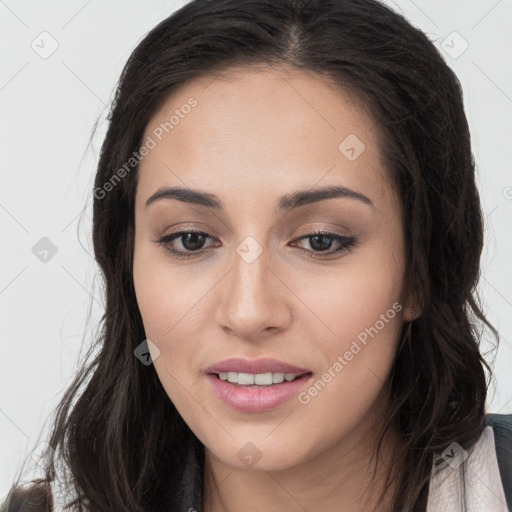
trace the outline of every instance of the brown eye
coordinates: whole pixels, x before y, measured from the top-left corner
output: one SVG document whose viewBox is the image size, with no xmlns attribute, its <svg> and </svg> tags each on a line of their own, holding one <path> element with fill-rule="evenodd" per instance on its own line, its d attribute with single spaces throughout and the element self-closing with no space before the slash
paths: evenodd
<svg viewBox="0 0 512 512">
<path fill-rule="evenodd" d="M 158 243 L 162 244 L 165 248 L 167 250 L 178 257 L 187 258 L 195 256 L 194 252 L 201 253 L 206 239 L 211 238 L 208 234 L 198 231 L 182 231 L 161 237 L 158 241 Z M 181 245 L 183 249 L 176 249 L 175 245 L 175 241 L 178 241 Z"/>
<path fill-rule="evenodd" d="M 182 231 L 161 237 L 157 242 L 165 247 L 167 251 L 179 258 L 189 258 L 203 254 L 205 249 L 205 242 L 209 239 L 214 239 L 209 234 L 199 231 Z M 320 232 L 316 232 L 304 236 L 298 239 L 298 241 L 309 240 L 310 249 L 302 248 L 301 250 L 307 253 L 314 258 L 319 258 L 343 251 L 347 251 L 352 248 L 357 244 L 357 238 L 352 236 L 345 236 L 332 233 Z M 331 250 L 334 245 L 336 248 Z"/>
<path fill-rule="evenodd" d="M 347 251 L 352 248 L 357 244 L 357 238 L 352 236 L 345 236 L 332 233 L 316 232 L 318 233 L 311 233 L 300 238 L 298 241 L 309 240 L 310 249 L 303 249 L 307 252 L 314 253 L 310 255 L 315 258 L 322 258 L 324 252 L 326 256 L 328 256 L 341 251 Z M 337 246 L 335 250 L 330 250 L 333 245 Z"/>
</svg>

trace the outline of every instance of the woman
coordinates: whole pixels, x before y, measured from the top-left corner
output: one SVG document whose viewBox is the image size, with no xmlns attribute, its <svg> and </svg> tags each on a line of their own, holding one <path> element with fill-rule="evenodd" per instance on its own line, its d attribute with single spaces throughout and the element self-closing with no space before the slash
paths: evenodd
<svg viewBox="0 0 512 512">
<path fill-rule="evenodd" d="M 156 26 L 136 48 L 122 72 L 95 180 L 93 242 L 106 285 L 106 308 L 98 354 L 79 374 L 57 410 L 44 479 L 26 490 L 14 488 L 2 510 L 53 510 L 69 505 L 73 511 L 284 510 L 360 511 L 512 510 L 510 471 L 512 415 L 486 415 L 487 366 L 479 350 L 478 323 L 491 328 L 474 296 L 483 241 L 482 216 L 460 83 L 426 36 L 376 0 L 195 0 Z"/>
</svg>

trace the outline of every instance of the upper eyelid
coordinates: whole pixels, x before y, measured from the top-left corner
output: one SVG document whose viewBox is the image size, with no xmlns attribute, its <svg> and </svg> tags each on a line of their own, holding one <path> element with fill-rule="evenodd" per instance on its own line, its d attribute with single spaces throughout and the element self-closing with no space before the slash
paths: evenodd
<svg viewBox="0 0 512 512">
<path fill-rule="evenodd" d="M 309 227 L 302 236 L 306 236 L 310 234 L 323 234 L 334 235 L 344 237 L 348 237 L 352 236 L 351 230 L 346 227 L 338 225 L 338 230 L 345 231 L 345 233 L 341 232 L 337 232 L 336 228 L 325 227 L 326 223 L 328 225 L 335 225 L 335 223 L 331 221 L 315 220 L 314 222 L 323 224 L 324 226 L 320 227 Z M 178 233 L 184 233 L 193 232 L 210 236 L 216 238 L 220 238 L 220 236 L 216 234 L 211 234 L 210 231 L 216 232 L 214 230 L 198 227 L 194 223 L 188 224 L 184 222 L 185 226 L 179 226 L 176 231 L 172 231 L 167 235 L 172 235 Z M 165 230 L 161 236 L 166 236 Z M 200 225 L 204 223 L 199 223 Z"/>
<path fill-rule="evenodd" d="M 322 235 L 344 238 L 350 238 L 354 235 L 339 233 L 335 232 L 328 229 L 318 228 L 311 228 L 308 232 L 298 236 L 296 239 L 301 239 L 317 235 Z M 160 239 L 189 233 L 193 233 L 201 235 L 205 235 L 211 238 L 219 238 L 215 235 L 211 235 L 209 232 L 198 229 L 192 228 L 183 228 L 176 231 L 169 233 L 163 234 L 157 238 Z"/>
</svg>

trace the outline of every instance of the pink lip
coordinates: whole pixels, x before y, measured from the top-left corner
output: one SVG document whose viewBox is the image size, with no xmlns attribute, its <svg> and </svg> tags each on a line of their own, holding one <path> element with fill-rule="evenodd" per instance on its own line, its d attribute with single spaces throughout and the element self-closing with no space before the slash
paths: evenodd
<svg viewBox="0 0 512 512">
<path fill-rule="evenodd" d="M 240 358 L 231 358 L 215 364 L 205 369 L 205 373 L 211 374 L 212 373 L 228 372 L 249 373 L 254 373 L 254 374 L 271 372 L 274 373 L 288 373 L 301 374 L 310 372 L 310 370 L 294 366 L 275 359 L 268 358 L 264 358 L 256 360 L 251 360 Z"/>
<path fill-rule="evenodd" d="M 207 368 L 205 372 L 215 394 L 225 403 L 234 409 L 247 412 L 260 412 L 269 410 L 287 401 L 293 396 L 297 396 L 300 391 L 312 377 L 312 372 L 306 369 L 297 367 L 274 359 L 261 359 L 254 361 L 238 358 L 234 358 L 216 364 Z M 258 387 L 240 386 L 220 379 L 217 373 L 230 371 L 248 373 L 293 373 L 301 375 L 292 381 L 286 381 L 266 387 Z"/>
<path fill-rule="evenodd" d="M 268 410 L 278 406 L 299 393 L 307 381 L 311 380 L 312 374 L 304 374 L 292 381 L 259 388 L 244 386 L 239 386 L 226 381 L 221 380 L 216 374 L 208 374 L 207 378 L 212 386 L 215 393 L 223 402 L 235 409 L 247 412 L 260 412 Z"/>
</svg>

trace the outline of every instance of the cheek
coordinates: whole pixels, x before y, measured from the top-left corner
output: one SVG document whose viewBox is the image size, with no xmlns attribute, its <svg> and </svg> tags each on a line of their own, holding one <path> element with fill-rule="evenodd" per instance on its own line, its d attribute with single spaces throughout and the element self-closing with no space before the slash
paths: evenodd
<svg viewBox="0 0 512 512">
<path fill-rule="evenodd" d="M 360 260 L 351 270 L 322 287 L 316 287 L 312 295 L 318 298 L 316 304 L 329 328 L 330 336 L 320 337 L 311 329 L 311 334 L 316 340 L 315 350 L 321 353 L 322 366 L 309 386 L 297 397 L 303 408 L 303 414 L 309 418 L 307 428 L 313 437 L 316 432 L 322 432 L 320 443 L 325 450 L 341 436 L 358 430 L 358 426 L 368 426 L 384 403 L 384 390 L 395 356 L 402 323 L 403 307 L 401 303 L 400 287 L 401 277 L 391 260 L 386 264 Z"/>
<path fill-rule="evenodd" d="M 160 352 L 158 357 L 154 359 L 154 365 L 160 379 L 173 401 L 176 388 L 176 381 L 192 386 L 196 376 L 201 370 L 197 366 L 197 357 L 201 350 L 201 342 L 204 338 L 205 319 L 210 317 L 204 313 L 205 296 L 208 290 L 208 283 L 202 283 L 186 272 L 182 271 L 175 265 L 171 265 L 165 255 L 151 247 L 150 243 L 143 240 L 136 243 L 133 267 L 133 277 L 137 301 L 144 327 L 146 337 L 156 345 Z"/>
<path fill-rule="evenodd" d="M 403 277 L 402 254 L 396 249 L 400 247 L 398 240 L 394 249 L 386 240 L 377 240 L 348 256 L 341 265 L 330 272 L 315 275 L 303 289 L 302 294 L 311 298 L 312 309 L 319 312 L 319 316 L 331 332 L 334 345 L 345 344 L 378 322 L 379 331 L 387 334 L 392 326 L 395 332 L 401 319 L 399 313 L 403 309 L 402 300 Z M 400 304 L 393 308 L 394 303 Z M 380 315 L 386 315 L 383 320 Z"/>
<path fill-rule="evenodd" d="M 204 400 L 204 390 L 199 386 L 195 377 L 199 369 L 193 363 L 198 351 L 197 342 L 201 337 L 193 333 L 201 328 L 193 305 L 198 303 L 199 297 L 184 288 L 184 284 L 179 282 L 179 272 L 169 266 L 159 255 L 140 244 L 136 249 L 134 256 L 133 275 L 137 300 L 147 338 L 159 348 L 159 355 L 154 359 L 154 367 L 160 381 L 168 396 L 189 424 L 196 425 L 202 409 L 199 404 Z"/>
<path fill-rule="evenodd" d="M 331 336 L 322 338 L 322 344 L 316 348 L 323 352 L 324 366 L 323 373 L 319 378 L 327 383 L 335 395 L 342 396 L 350 403 L 356 396 L 358 400 L 372 399 L 384 383 L 392 365 L 396 350 L 402 323 L 403 306 L 400 301 L 400 294 L 395 290 L 394 283 L 380 275 L 376 275 L 364 286 L 355 276 L 336 288 L 336 296 L 322 312 L 326 319 L 326 323 L 331 332 Z M 325 396 L 326 401 L 333 397 Z"/>
<path fill-rule="evenodd" d="M 389 241 L 384 238 L 375 242 L 351 257 L 350 261 L 330 277 L 324 276 L 319 280 L 313 280 L 314 284 L 308 295 L 315 299 L 311 304 L 311 309 L 318 312 L 324 323 L 321 331 L 330 332 L 328 336 L 316 336 L 318 350 L 322 352 L 323 368 L 319 376 L 321 382 L 305 396 L 304 403 L 321 392 L 322 398 L 311 400 L 312 404 L 340 403 L 340 398 L 352 408 L 366 408 L 375 399 L 385 382 L 394 360 L 402 324 L 403 311 L 402 296 L 403 276 L 401 246 L 399 240 Z"/>
<path fill-rule="evenodd" d="M 183 300 L 177 299 L 180 295 L 173 284 L 169 273 L 165 272 L 161 264 L 152 252 L 148 242 L 136 240 L 133 268 L 133 275 L 136 298 L 143 323 L 146 337 L 157 346 L 160 352 L 159 356 L 154 359 L 154 364 L 161 379 L 166 377 L 161 374 L 161 369 L 168 366 L 167 362 L 163 365 L 163 361 L 172 362 L 175 358 L 169 356 L 168 346 L 162 341 L 174 332 L 175 326 L 180 309 L 184 307 Z"/>
<path fill-rule="evenodd" d="M 184 272 L 180 272 L 179 268 L 171 265 L 162 250 L 153 248 L 150 241 L 140 238 L 136 243 L 134 255 L 133 272 L 134 285 L 137 301 L 148 339 L 153 337 L 155 341 L 162 341 L 173 334 L 182 319 L 186 321 L 187 313 L 191 311 L 200 294 L 198 288 L 190 285 L 190 277 Z"/>
</svg>

